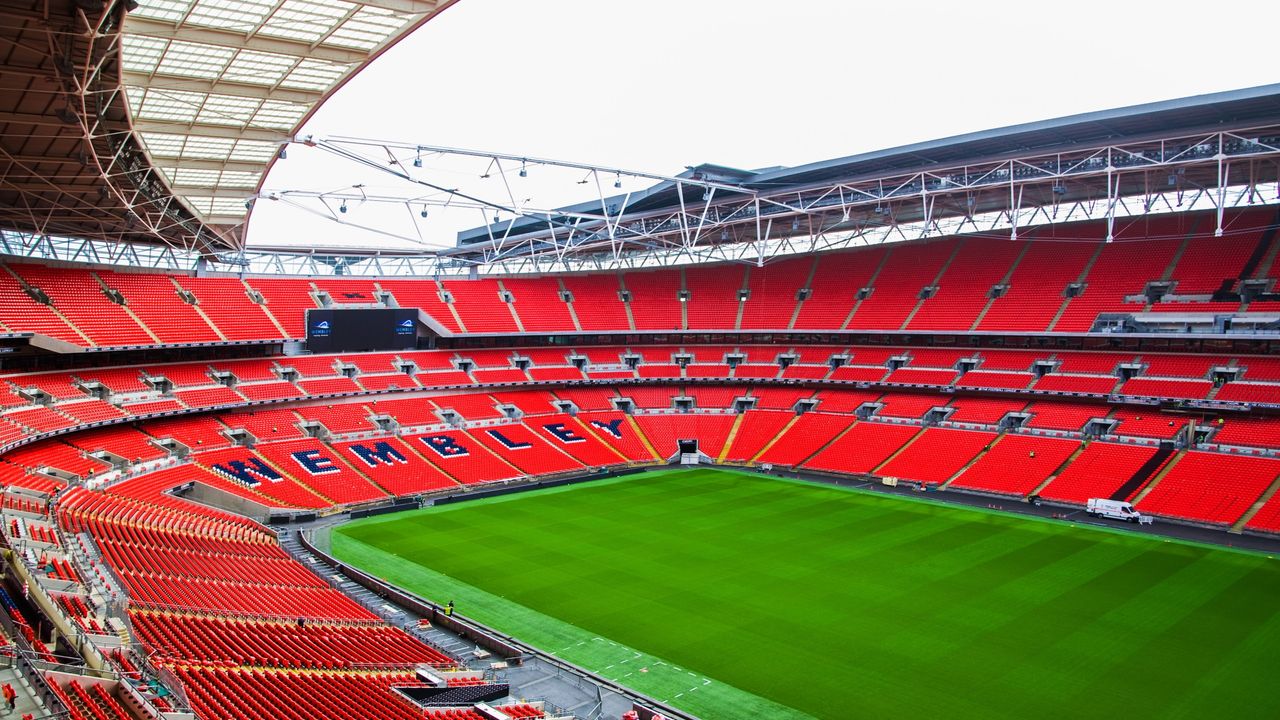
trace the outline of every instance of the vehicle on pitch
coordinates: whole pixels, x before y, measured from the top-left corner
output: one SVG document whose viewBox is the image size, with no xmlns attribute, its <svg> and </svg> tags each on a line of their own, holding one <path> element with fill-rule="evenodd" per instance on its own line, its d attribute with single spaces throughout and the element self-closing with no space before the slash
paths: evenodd
<svg viewBox="0 0 1280 720">
<path fill-rule="evenodd" d="M 1086 510 L 1087 514 L 1099 517 L 1123 520 L 1136 523 L 1141 522 L 1143 516 L 1128 502 L 1097 498 L 1091 498 L 1087 500 Z"/>
</svg>

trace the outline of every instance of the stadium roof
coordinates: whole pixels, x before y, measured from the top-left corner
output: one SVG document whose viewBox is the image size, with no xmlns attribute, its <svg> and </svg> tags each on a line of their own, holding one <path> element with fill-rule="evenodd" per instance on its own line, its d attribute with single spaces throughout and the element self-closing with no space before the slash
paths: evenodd
<svg viewBox="0 0 1280 720">
<path fill-rule="evenodd" d="M 782 183 L 794 185 L 887 174 L 941 166 L 973 163 L 1085 147 L 1126 143 L 1183 134 L 1212 132 L 1225 128 L 1249 127 L 1280 122 L 1280 83 L 1256 87 L 1111 109 L 1004 127 L 760 173 L 751 179 L 749 186 L 761 188 Z"/>
<path fill-rule="evenodd" d="M 247 203 L 276 154 L 320 102 L 380 52 L 454 1 L 440 0 L 5 0 L 5 21 L 0 34 L 0 158 L 0 223 L 15 229 L 123 242 L 163 242 L 187 250 L 239 247 Z"/>
<path fill-rule="evenodd" d="M 741 187 L 742 193 L 717 192 L 714 201 L 731 204 L 752 196 L 782 196 L 831 187 L 976 166 L 1055 155 L 1090 154 L 1107 147 L 1140 145 L 1164 140 L 1251 129 L 1280 129 L 1280 84 L 1270 85 L 1100 111 L 988 130 L 796 166 L 747 171 L 715 165 L 692 166 L 681 177 Z M 687 213 L 705 198 L 701 187 L 664 182 L 626 196 L 625 213 Z M 545 233 L 548 223 L 544 218 L 531 217 L 459 232 L 458 249 L 489 243 L 496 237 L 516 239 Z M 1055 179 L 1058 189 L 1051 199 L 1059 203 L 1099 195 L 1097 182 L 1068 186 Z M 566 214 L 598 210 L 603 201 L 596 199 L 564 208 Z M 624 195 L 603 199 L 605 205 L 622 203 Z M 1265 178 L 1275 179 L 1275 165 L 1265 172 Z"/>
</svg>

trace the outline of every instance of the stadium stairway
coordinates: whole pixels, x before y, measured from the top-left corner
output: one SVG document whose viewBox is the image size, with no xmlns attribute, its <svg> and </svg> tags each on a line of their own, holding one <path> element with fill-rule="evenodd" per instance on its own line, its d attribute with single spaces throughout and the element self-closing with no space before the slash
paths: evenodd
<svg viewBox="0 0 1280 720">
<path fill-rule="evenodd" d="M 939 287 L 947 271 L 955 261 L 965 245 L 964 241 L 956 244 L 937 272 L 926 287 Z M 920 297 L 897 329 L 905 331 L 927 302 L 926 298 Z"/>
<path fill-rule="evenodd" d="M 1007 272 L 1001 277 L 997 284 L 1008 286 L 1014 274 L 1032 246 L 1032 243 L 1026 243 L 1008 268 Z M 971 331 L 976 331 L 998 298 L 991 295 L 977 315 L 969 329 Z"/>
<path fill-rule="evenodd" d="M 885 267 L 888 263 L 892 250 L 889 250 L 881 255 L 872 273 L 865 283 L 864 287 L 872 288 L 872 295 L 874 295 L 876 283 Z M 856 299 L 840 326 L 840 329 L 849 329 L 855 317 L 863 305 L 871 296 L 869 294 L 866 298 L 860 298 Z"/>
<path fill-rule="evenodd" d="M 1270 277 L 1274 274 L 1276 257 L 1280 252 L 1280 243 L 1273 240 L 1262 262 L 1256 271 L 1255 275 L 1259 279 Z"/>
<path fill-rule="evenodd" d="M 1161 442 L 1158 451 L 1134 473 L 1134 475 L 1114 492 L 1110 499 L 1114 500 L 1123 501 L 1132 496 L 1143 486 L 1152 475 L 1158 472 L 1175 452 L 1175 445 L 1171 442 Z"/>
<path fill-rule="evenodd" d="M 188 305 L 200 319 L 201 318 L 221 341 L 225 342 L 231 340 L 222 329 L 221 329 L 201 306 L 198 302 L 194 302 Z M 175 291 L 180 293 L 185 291 L 174 276 L 169 276 L 168 280 Z"/>
<path fill-rule="evenodd" d="M 737 330 L 742 330 L 742 322 L 746 307 L 747 299 L 740 295 L 735 316 L 734 328 Z M 740 293 L 745 292 L 749 293 L 750 287 L 750 266 L 748 266 L 743 276 L 742 284 L 739 289 Z"/>
<path fill-rule="evenodd" d="M 635 314 L 633 310 L 631 300 L 627 299 L 622 302 L 623 307 L 627 321 L 628 329 L 633 332 L 636 330 Z M 618 292 L 630 292 L 626 285 L 623 274 L 617 274 Z"/>
<path fill-rule="evenodd" d="M 467 657 L 481 648 L 462 637 L 431 626 L 412 624 L 404 629 L 412 636 L 455 657 Z M 364 607 L 379 610 L 378 614 L 393 624 L 400 625 L 409 619 L 402 610 L 387 604 L 385 599 L 373 591 L 357 583 L 344 580 L 337 583 L 337 588 Z M 284 532 L 279 537 L 279 546 L 292 557 L 307 566 L 311 566 L 308 560 L 314 561 L 314 557 L 304 547 L 299 540 L 297 532 Z"/>
<path fill-rule="evenodd" d="M 510 314 L 518 332 L 522 334 L 528 332 L 520 316 L 515 302 L 506 302 L 505 304 Z M 498 279 L 496 284 L 501 293 L 507 293 L 509 292 L 502 279 Z"/>
<path fill-rule="evenodd" d="M 1277 230 L 1280 226 L 1280 212 L 1278 210 L 1269 227 L 1262 233 L 1256 246 L 1240 272 L 1239 276 L 1240 280 L 1250 279 L 1255 271 L 1261 270 L 1261 275 L 1265 275 L 1270 267 L 1261 267 L 1265 261 L 1273 260 L 1275 253 L 1273 246 L 1273 241 L 1277 234 Z"/>
<path fill-rule="evenodd" d="M 1174 279 L 1174 275 L 1179 263 L 1184 255 L 1185 255 L 1199 223 L 1199 218 L 1190 224 L 1185 233 L 1179 242 L 1178 246 L 1163 272 L 1158 279 L 1161 281 L 1170 281 Z M 1153 303 L 1149 301 L 1145 304 L 1144 310 L 1150 312 Z"/>
<path fill-rule="evenodd" d="M 861 421 L 855 419 L 844 428 L 830 438 L 819 447 L 795 464 L 795 468 L 800 468 L 817 456 L 824 452 L 832 445 L 837 442 L 856 427 Z"/>
<path fill-rule="evenodd" d="M 871 470 L 871 474 L 879 475 L 881 469 L 886 466 L 902 454 L 924 435 L 924 431 L 928 428 L 920 427 L 917 432 L 900 447 L 892 453 L 882 462 L 877 465 Z"/>
<path fill-rule="evenodd" d="M 1278 476 L 1257 500 L 1236 522 L 1231 525 L 1229 532 L 1237 534 L 1242 533 L 1244 529 L 1280 489 L 1280 476 Z"/>
<path fill-rule="evenodd" d="M 954 473 L 944 482 L 940 484 L 939 489 L 942 490 L 948 489 L 954 481 L 964 475 L 967 470 L 977 463 L 1002 441 L 1008 434 L 1002 432 L 997 435 L 996 438 L 989 443 L 972 458 Z"/>
<path fill-rule="evenodd" d="M 634 435 L 638 438 L 645 448 L 655 459 L 659 460 L 663 459 L 652 443 L 642 430 L 640 426 L 631 414 L 626 414 L 625 418 Z M 728 447 L 728 443 L 726 443 L 726 448 Z"/>
<path fill-rule="evenodd" d="M 427 465 L 436 468 L 444 476 L 455 483 L 459 487 L 465 487 L 465 485 L 455 473 L 451 473 L 446 468 L 448 464 L 432 462 L 428 453 L 419 448 L 419 444 L 414 442 L 409 442 L 406 437 L 400 436 L 401 445 L 407 448 L 419 460 Z"/>
<path fill-rule="evenodd" d="M 788 330 L 795 329 L 797 320 L 800 316 L 806 300 L 800 298 L 797 294 L 797 300 L 789 321 L 787 325 Z M 810 265 L 806 274 L 804 284 L 800 287 L 805 288 L 812 288 L 814 279 L 818 265 L 818 259 L 816 256 Z"/>
<path fill-rule="evenodd" d="M 29 283 L 18 273 L 8 265 L 0 265 L 0 270 L 12 278 L 29 302 L 45 309 L 63 323 L 66 329 L 85 342 L 85 347 L 92 347 L 96 345 L 90 337 L 70 320 L 51 300 L 48 304 L 39 303 L 34 299 L 37 294 Z M 15 326 L 9 329 L 17 331 L 23 329 Z"/>
<path fill-rule="evenodd" d="M 287 331 L 284 323 L 272 313 L 265 299 L 258 290 L 249 285 L 248 281 L 241 277 L 240 282 L 249 298 L 261 307 L 262 312 L 280 333 L 280 337 L 291 337 L 290 333 Z"/>
<path fill-rule="evenodd" d="M 255 500 L 266 506 L 277 506 L 285 500 L 265 493 L 255 488 L 239 483 L 234 483 L 237 491 L 248 495 L 250 499 Z M 213 463 L 203 459 L 197 455 L 193 455 L 190 460 L 192 465 L 215 477 L 221 478 L 224 477 L 213 469 Z M 289 482 L 310 499 L 313 495 L 319 503 L 332 503 L 332 500 L 321 495 L 308 486 L 302 485 L 290 478 Z M 279 472 L 278 468 L 263 460 L 264 464 Z"/>
<path fill-rule="evenodd" d="M 1107 244 L 1099 243 L 1096 249 L 1073 282 L 1080 283 L 1085 283 L 1090 271 L 1097 262 Z M 1058 310 L 1046 327 L 1045 332 L 1052 332 L 1067 310 L 1072 300 L 1073 299 L 1064 295 L 1062 302 Z M 1065 294 L 1065 287 L 1063 291 Z"/>
<path fill-rule="evenodd" d="M 161 338 L 150 328 L 144 323 L 142 318 L 136 314 L 127 302 L 114 300 L 110 293 L 114 292 L 96 271 L 88 273 L 98 285 L 100 289 L 108 298 L 112 298 L 112 302 L 116 302 L 124 313 L 135 322 L 140 329 L 156 344 L 163 344 Z M 123 298 L 123 295 L 117 294 L 116 297 Z"/>
<path fill-rule="evenodd" d="M 727 457 L 737 436 L 746 416 L 745 412 L 737 415 L 737 416 L 716 459 L 717 463 L 723 463 Z"/>
<path fill-rule="evenodd" d="M 785 437 L 788 432 L 800 419 L 801 415 L 794 415 L 778 432 L 775 437 L 764 445 L 754 456 L 749 459 L 749 463 L 755 463 L 758 459 L 764 455 L 776 444 Z M 736 420 L 734 425 L 737 426 Z"/>
<path fill-rule="evenodd" d="M 1171 457 L 1170 457 L 1164 466 L 1158 470 L 1148 483 L 1138 491 L 1136 495 L 1129 499 L 1130 503 L 1135 505 L 1148 495 L 1151 491 L 1157 487 L 1162 479 L 1171 472 L 1178 463 L 1185 456 L 1186 450 L 1178 451 Z"/>
<path fill-rule="evenodd" d="M 575 332 L 583 333 L 583 328 L 576 309 L 574 303 L 573 299 L 566 300 L 567 311 L 573 324 Z M 566 297 L 571 298 L 573 297 L 566 286 L 562 277 L 558 277 L 557 281 L 560 293 L 567 293 Z"/>
<path fill-rule="evenodd" d="M 1089 446 L 1089 442 L 1087 441 L 1081 443 L 1061 465 L 1043 481 L 1036 486 L 1028 495 L 1028 497 L 1034 497 L 1040 494 L 1046 487 L 1060 476 Z"/>
</svg>

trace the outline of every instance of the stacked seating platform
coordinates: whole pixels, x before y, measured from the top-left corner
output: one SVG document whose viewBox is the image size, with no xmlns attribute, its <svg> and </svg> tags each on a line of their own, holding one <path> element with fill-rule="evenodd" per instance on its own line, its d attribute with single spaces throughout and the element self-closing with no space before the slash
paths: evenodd
<svg viewBox="0 0 1280 720">
<path fill-rule="evenodd" d="M 1214 240 L 1212 217 L 1202 213 L 1181 213 L 1118 221 L 1110 243 L 1105 222 L 1082 222 L 1042 227 L 1015 240 L 980 235 L 936 238 L 784 260 L 747 271 L 739 264 L 637 272 L 567 275 L 562 278 L 487 277 L 463 279 L 231 277 L 48 267 L 27 262 L 6 264 L 0 272 L 0 292 L 6 300 L 0 323 L 12 331 L 37 333 L 85 347 L 128 347 L 171 344 L 265 341 L 305 337 L 304 316 L 325 294 L 334 305 L 418 307 L 448 334 L 785 330 L 860 330 L 864 331 L 1074 333 L 1091 332 L 1101 314 L 1172 313 L 1209 315 L 1239 312 L 1244 303 L 1209 299 L 1224 285 L 1234 289 L 1251 251 L 1274 218 L 1270 209 L 1231 211 L 1224 220 L 1232 235 Z M 1176 300 L 1150 303 L 1144 293 L 1149 282 L 1168 283 Z M 1264 300 L 1249 310 L 1266 310 Z"/>
<path fill-rule="evenodd" d="M 192 706 L 206 717 L 470 718 L 473 711 L 424 712 L 392 688 L 416 683 L 413 667 L 453 668 L 461 662 L 383 620 L 290 557 L 259 521 L 184 499 L 191 490 L 256 518 L 330 513 L 617 468 L 663 465 L 688 438 L 714 463 L 880 480 L 1078 507 L 1094 496 L 1132 500 L 1142 512 L 1173 521 L 1271 535 L 1280 534 L 1280 363 L 1266 353 L 1217 347 L 1187 354 L 1093 336 L 1077 344 L 1051 335 L 1088 333 L 1105 313 L 1224 311 L 1223 304 L 1193 297 L 1162 303 L 1144 295 L 1148 282 L 1175 282 L 1180 296 L 1217 292 L 1261 238 L 1260 214 L 1240 213 L 1247 232 L 1232 241 L 1219 268 L 1203 268 L 1202 218 L 1123 222 L 1111 244 L 1096 223 L 1044 230 L 1031 241 L 962 236 L 791 259 L 772 264 L 522 278 L 433 279 L 219 277 L 6 263 L 0 272 L 0 325 L 86 349 L 251 343 L 275 345 L 272 356 L 226 359 L 173 350 L 159 360 L 138 352 L 131 363 L 68 370 L 74 360 L 0 376 L 0 474 L 11 541 L 46 544 L 55 555 L 87 542 L 100 565 L 73 566 L 60 555 L 48 562 L 54 581 L 103 584 L 102 600 L 118 599 L 151 658 L 183 681 Z M 327 297 L 338 305 L 419 307 L 444 336 L 486 336 L 438 350 L 284 356 L 279 343 L 304 334 L 303 314 Z M 976 331 L 1033 334 L 1045 343 L 907 345 L 902 336 Z M 98 686 L 59 685 L 58 690 L 85 716 L 116 718 Z M 81 628 L 95 627 L 104 616 L 67 595 L 58 604 Z M 505 346 L 526 333 L 558 334 L 561 345 L 527 348 Z M 511 705 L 513 717 L 540 717 L 536 706 Z"/>
</svg>

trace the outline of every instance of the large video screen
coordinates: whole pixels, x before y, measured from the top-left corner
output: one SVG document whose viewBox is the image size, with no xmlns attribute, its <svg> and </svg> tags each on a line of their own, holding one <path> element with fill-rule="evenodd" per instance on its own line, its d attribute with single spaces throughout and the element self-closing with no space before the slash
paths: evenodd
<svg viewBox="0 0 1280 720">
<path fill-rule="evenodd" d="M 413 308 L 402 309 L 311 309 L 307 311 L 307 346 L 310 351 L 320 353 L 412 349 L 416 344 L 418 310 Z"/>
</svg>

